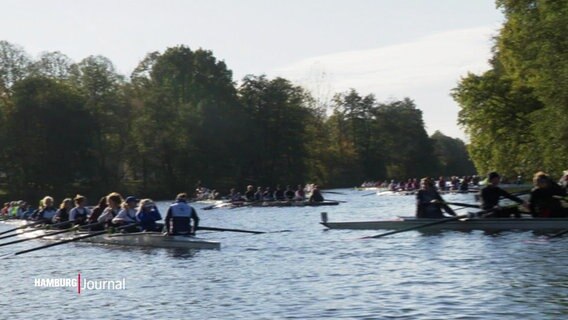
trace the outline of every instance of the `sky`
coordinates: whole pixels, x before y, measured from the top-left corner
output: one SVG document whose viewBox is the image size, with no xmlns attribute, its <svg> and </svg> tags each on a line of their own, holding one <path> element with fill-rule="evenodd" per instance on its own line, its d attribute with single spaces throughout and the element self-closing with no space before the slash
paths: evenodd
<svg viewBox="0 0 568 320">
<path fill-rule="evenodd" d="M 77 62 L 91 55 L 103 55 L 112 61 L 120 74 L 129 75 L 147 53 L 179 45 L 210 50 L 218 60 L 223 60 L 233 72 L 234 80 L 238 81 L 248 74 L 265 74 L 270 78 L 280 76 L 305 87 L 320 99 L 329 99 L 333 94 L 355 89 L 361 95 L 374 94 L 378 102 L 387 102 L 408 97 L 422 110 L 427 130 L 430 134 L 438 130 L 447 135 L 468 140 L 457 122 L 458 106 L 450 96 L 450 91 L 467 72 L 481 73 L 489 68 L 487 61 L 491 57 L 492 37 L 496 35 L 504 19 L 493 0 L 110 0 L 0 0 L 3 14 L 0 20 L 0 39 L 20 46 L 34 58 L 44 52 L 59 51 Z"/>
</svg>

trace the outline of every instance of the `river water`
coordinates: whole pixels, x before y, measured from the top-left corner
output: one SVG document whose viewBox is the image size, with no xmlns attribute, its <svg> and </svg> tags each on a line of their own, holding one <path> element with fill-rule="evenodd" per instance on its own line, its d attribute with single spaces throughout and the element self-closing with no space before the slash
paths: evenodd
<svg viewBox="0 0 568 320">
<path fill-rule="evenodd" d="M 203 226 L 208 226 L 266 231 L 288 231 L 255 235 L 239 233 L 201 232 L 199 237 L 222 242 L 222 249 L 196 251 L 132 248 L 81 243 L 71 243 L 22 255 L 0 258 L 1 276 L 0 319 L 16 318 L 75 319 L 520 319 L 567 319 L 568 312 L 568 237 L 550 240 L 531 232 L 507 232 L 488 234 L 481 231 L 428 234 L 414 231 L 371 240 L 360 240 L 359 237 L 377 234 L 385 231 L 327 230 L 319 224 L 320 212 L 327 211 L 331 220 L 371 220 L 414 214 L 414 196 L 364 196 L 370 192 L 341 189 L 342 195 L 326 193 L 327 198 L 346 201 L 338 206 L 293 208 L 251 208 L 199 210 L 203 205 L 196 204 Z M 120 290 L 83 290 L 79 295 L 75 287 L 36 287 L 38 279 L 75 279 L 80 272 L 83 279 L 116 281 L 124 279 L 127 288 Z M 0 248 L 0 255 L 45 244 L 37 239 Z M 473 202 L 472 195 L 447 195 L 448 201 Z M 168 202 L 159 202 L 160 210 L 165 213 Z M 0 231 L 9 229 L 14 225 L 0 224 Z"/>
</svg>

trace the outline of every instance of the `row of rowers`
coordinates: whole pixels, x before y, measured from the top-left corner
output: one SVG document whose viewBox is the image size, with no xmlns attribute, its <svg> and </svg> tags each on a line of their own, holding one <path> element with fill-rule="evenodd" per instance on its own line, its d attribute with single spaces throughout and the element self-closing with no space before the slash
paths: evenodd
<svg viewBox="0 0 568 320">
<path fill-rule="evenodd" d="M 534 187 L 529 191 L 519 192 L 519 194 L 529 193 L 529 197 L 528 201 L 523 200 L 499 187 L 500 179 L 500 175 L 496 172 L 491 172 L 488 176 L 488 184 L 480 191 L 480 208 L 484 217 L 501 218 L 509 218 L 513 216 L 520 219 L 522 212 L 530 213 L 534 218 L 568 218 L 567 188 L 568 182 L 568 175 L 565 171 L 565 176 L 561 179 L 562 185 L 555 182 L 550 176 L 543 172 L 537 172 L 534 176 L 533 181 Z M 444 218 L 443 210 L 454 217 L 456 214 L 447 204 L 438 193 L 431 179 L 423 178 L 421 188 L 416 195 L 417 203 L 416 217 L 421 218 Z M 499 203 L 502 198 L 511 200 L 521 205 L 524 211 L 519 211 L 519 206 L 501 206 Z"/>
<path fill-rule="evenodd" d="M 306 195 L 305 189 L 300 183 L 294 191 L 289 184 L 284 190 L 278 184 L 273 192 L 270 187 L 263 188 L 259 186 L 255 189 L 253 185 L 248 185 L 244 194 L 237 192 L 235 188 L 231 188 L 229 194 L 225 197 L 232 202 L 236 202 L 245 201 L 249 202 L 266 201 L 303 201 L 307 200 L 311 202 L 320 202 L 324 201 L 322 194 L 317 185 L 313 185 L 309 191 L 309 196 Z"/>
<path fill-rule="evenodd" d="M 87 198 L 79 194 L 73 199 L 67 198 L 62 201 L 58 208 L 55 207 L 53 198 L 49 196 L 44 197 L 40 202 L 39 208 L 35 210 L 26 210 L 25 208 L 9 209 L 8 218 L 20 218 L 35 221 L 42 221 L 47 224 L 57 224 L 61 229 L 73 225 L 87 225 L 92 230 L 100 230 L 111 227 L 133 225 L 125 230 L 129 232 L 146 231 L 160 231 L 164 230 L 164 225 L 156 222 L 162 220 L 159 209 L 151 199 L 138 200 L 135 196 L 122 197 L 119 193 L 114 192 L 101 198 L 99 202 L 92 210 L 87 207 Z M 176 196 L 175 202 L 169 206 L 164 220 L 165 224 L 165 231 L 169 234 L 194 234 L 199 225 L 199 218 L 194 208 L 187 204 L 187 193 L 181 193 Z M 190 226 L 193 219 L 193 228 Z"/>
<path fill-rule="evenodd" d="M 235 188 L 231 188 L 228 194 L 223 196 L 214 189 L 210 190 L 204 187 L 200 187 L 196 189 L 194 201 L 211 200 L 217 200 L 224 199 L 233 202 L 239 202 L 246 201 L 250 202 L 269 201 L 304 201 L 306 200 L 318 202 L 324 201 L 323 197 L 317 185 L 312 184 L 306 185 L 304 188 L 300 183 L 295 190 L 289 185 L 284 189 L 282 189 L 279 184 L 274 190 L 269 187 L 264 188 L 260 186 L 256 188 L 252 185 L 248 185 L 244 194 L 238 192 Z"/>
</svg>

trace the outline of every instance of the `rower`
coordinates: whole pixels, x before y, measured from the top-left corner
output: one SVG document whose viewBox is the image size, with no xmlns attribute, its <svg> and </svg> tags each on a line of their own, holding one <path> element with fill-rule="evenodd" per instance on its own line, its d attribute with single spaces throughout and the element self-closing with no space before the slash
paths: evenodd
<svg viewBox="0 0 568 320">
<path fill-rule="evenodd" d="M 49 196 L 45 196 L 41 201 L 41 208 L 38 213 L 37 220 L 42 220 L 45 222 L 43 223 L 51 224 L 52 220 L 55 215 L 57 210 L 56 209 L 53 205 L 54 203 L 54 199 Z"/>
<path fill-rule="evenodd" d="M 295 192 L 293 191 L 291 186 L 289 185 L 288 184 L 284 193 L 285 199 L 288 201 L 294 200 L 293 199 L 295 195 Z"/>
<path fill-rule="evenodd" d="M 520 218 L 520 213 L 518 208 L 505 208 L 499 206 L 499 201 L 501 197 L 507 198 L 520 204 L 526 207 L 527 203 L 519 198 L 502 189 L 498 186 L 500 182 L 500 175 L 496 172 L 491 172 L 488 176 L 488 185 L 481 190 L 481 209 L 486 210 L 491 210 L 490 217 L 505 218 L 509 218 L 513 213 L 518 218 Z"/>
<path fill-rule="evenodd" d="M 299 201 L 304 201 L 306 197 L 305 193 L 304 188 L 300 183 L 297 187 L 297 189 L 294 196 L 294 200 Z"/>
<path fill-rule="evenodd" d="M 277 185 L 273 195 L 274 199 L 274 200 L 278 201 L 282 201 L 286 199 L 285 198 L 284 190 L 282 190 L 280 185 Z"/>
<path fill-rule="evenodd" d="M 317 185 L 314 185 L 310 196 L 309 198 L 309 202 L 323 202 L 324 200 L 323 196 Z"/>
<path fill-rule="evenodd" d="M 422 178 L 421 181 L 421 187 L 416 196 L 417 205 L 416 208 L 416 217 L 420 218 L 439 219 L 446 218 L 443 213 L 442 209 L 449 214 L 456 217 L 456 214 L 448 205 L 444 204 L 444 201 L 436 189 L 433 181 L 429 178 Z"/>
<path fill-rule="evenodd" d="M 97 223 L 98 219 L 102 214 L 107 207 L 108 207 L 107 202 L 107 198 L 108 197 L 105 196 L 101 197 L 97 205 L 93 209 L 91 213 L 88 218 L 88 223 L 92 225 L 93 224 Z M 105 228 L 101 225 L 95 225 L 97 226 L 92 226 L 91 225 L 90 230 L 101 230 Z"/>
<path fill-rule="evenodd" d="M 112 225 L 112 220 L 118 213 L 120 209 L 120 206 L 123 201 L 122 196 L 118 193 L 114 192 L 109 194 L 106 198 L 107 206 L 104 210 L 102 214 L 97 218 L 97 222 L 104 223 L 107 227 Z"/>
<path fill-rule="evenodd" d="M 125 225 L 134 223 L 138 222 L 136 216 L 136 206 L 138 202 L 137 198 L 133 196 L 128 196 L 122 204 L 122 208 L 115 217 L 111 220 L 113 225 Z M 133 226 L 123 230 L 127 232 L 134 232 L 139 231 L 137 226 Z"/>
<path fill-rule="evenodd" d="M 250 202 L 255 201 L 255 193 L 253 185 L 248 185 L 245 194 L 245 201 L 246 201 Z"/>
<path fill-rule="evenodd" d="M 143 231 L 150 231 L 158 232 L 162 230 L 164 224 L 157 224 L 156 221 L 162 220 L 159 210 L 151 199 L 144 199 L 140 201 L 136 215 L 136 219 L 140 222 L 140 226 Z"/>
<path fill-rule="evenodd" d="M 69 213 L 72 208 L 73 204 L 73 202 L 71 198 L 65 198 L 60 205 L 59 209 L 56 212 L 52 219 L 52 223 L 56 224 L 58 223 L 65 222 L 69 221 Z"/>
<path fill-rule="evenodd" d="M 566 217 L 566 209 L 562 207 L 561 201 L 558 199 L 566 196 L 566 190 L 561 187 L 556 183 L 544 172 L 538 172 L 534 175 L 533 182 L 535 186 L 530 194 L 529 205 L 530 211 L 533 217 L 546 218 L 561 218 Z"/>
<path fill-rule="evenodd" d="M 187 193 L 181 193 L 176 196 L 176 201 L 168 209 L 165 220 L 166 231 L 168 235 L 195 235 L 195 232 L 198 228 L 199 222 L 199 218 L 194 208 L 187 204 Z M 191 221 L 193 219 L 193 226 L 192 228 Z"/>
<path fill-rule="evenodd" d="M 77 194 L 74 199 L 75 207 L 70 210 L 69 215 L 69 221 L 76 225 L 83 225 L 87 223 L 87 217 L 91 214 L 89 209 L 85 207 L 87 200 L 83 195 Z"/>
</svg>

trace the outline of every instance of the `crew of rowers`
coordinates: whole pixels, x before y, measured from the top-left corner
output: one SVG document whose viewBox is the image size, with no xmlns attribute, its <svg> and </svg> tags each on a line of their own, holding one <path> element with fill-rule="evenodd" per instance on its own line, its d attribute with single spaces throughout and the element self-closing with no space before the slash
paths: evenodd
<svg viewBox="0 0 568 320">
<path fill-rule="evenodd" d="M 476 188 L 479 186 L 480 178 L 475 175 L 471 176 L 465 176 L 461 177 L 455 176 L 450 177 L 447 181 L 446 177 L 440 176 L 438 180 L 434 182 L 436 187 L 440 191 L 467 191 L 471 188 Z M 416 178 L 412 178 L 400 181 L 392 180 L 388 181 L 386 180 L 382 182 L 378 181 L 371 182 L 367 181 L 362 183 L 361 186 L 366 188 L 370 187 L 383 188 L 393 192 L 412 191 L 416 191 L 420 189 L 420 180 Z"/>
<path fill-rule="evenodd" d="M 178 194 L 174 203 L 169 206 L 164 220 L 165 224 L 158 223 L 162 217 L 155 203 L 150 199 L 139 200 L 133 196 L 129 196 L 124 199 L 119 193 L 114 192 L 102 198 L 94 208 L 90 209 L 86 206 L 88 200 L 84 196 L 78 195 L 72 199 L 67 197 L 56 209 L 54 199 L 49 196 L 43 197 L 37 210 L 30 210 L 26 203 L 19 201 L 7 203 L 0 213 L 7 218 L 16 218 L 34 221 L 41 221 L 45 224 L 50 224 L 63 229 L 73 226 L 83 226 L 92 231 L 108 228 L 117 228 L 125 232 L 151 231 L 156 232 L 164 231 L 169 235 L 194 235 L 199 226 L 199 218 L 195 209 L 187 203 L 188 198 L 186 193 Z"/>
<path fill-rule="evenodd" d="M 310 185 L 306 188 L 300 184 L 294 189 L 289 185 L 283 190 L 279 184 L 273 191 L 270 187 L 263 188 L 259 186 L 255 189 L 254 185 L 248 185 L 244 194 L 237 192 L 235 188 L 231 188 L 228 194 L 223 198 L 233 202 L 254 202 L 277 201 L 300 201 L 323 202 L 324 198 L 318 186 L 316 185 Z M 208 190 L 201 187 L 196 190 L 196 199 L 204 199 L 203 194 L 215 194 L 213 198 L 209 197 L 205 199 L 217 200 L 221 198 L 216 190 L 211 190 L 209 193 Z"/>
<path fill-rule="evenodd" d="M 517 206 L 500 206 L 499 203 L 502 198 L 511 200 L 521 205 L 529 213 L 535 218 L 564 218 L 568 217 L 568 209 L 565 204 L 567 192 L 568 180 L 568 172 L 565 171 L 563 178 L 561 180 L 562 185 L 554 181 L 545 172 L 537 172 L 534 176 L 533 181 L 534 187 L 530 192 L 530 196 L 528 202 L 516 196 L 499 187 L 501 179 L 500 175 L 496 172 L 491 172 L 487 177 L 488 183 L 480 192 L 480 209 L 483 217 L 500 218 L 509 218 L 511 217 L 520 218 L 522 213 Z M 417 202 L 416 216 L 419 218 L 431 218 L 438 219 L 446 217 L 441 210 L 453 216 L 457 216 L 454 210 L 447 205 L 438 192 L 433 181 L 428 178 L 421 179 L 421 187 L 416 196 Z"/>
</svg>

